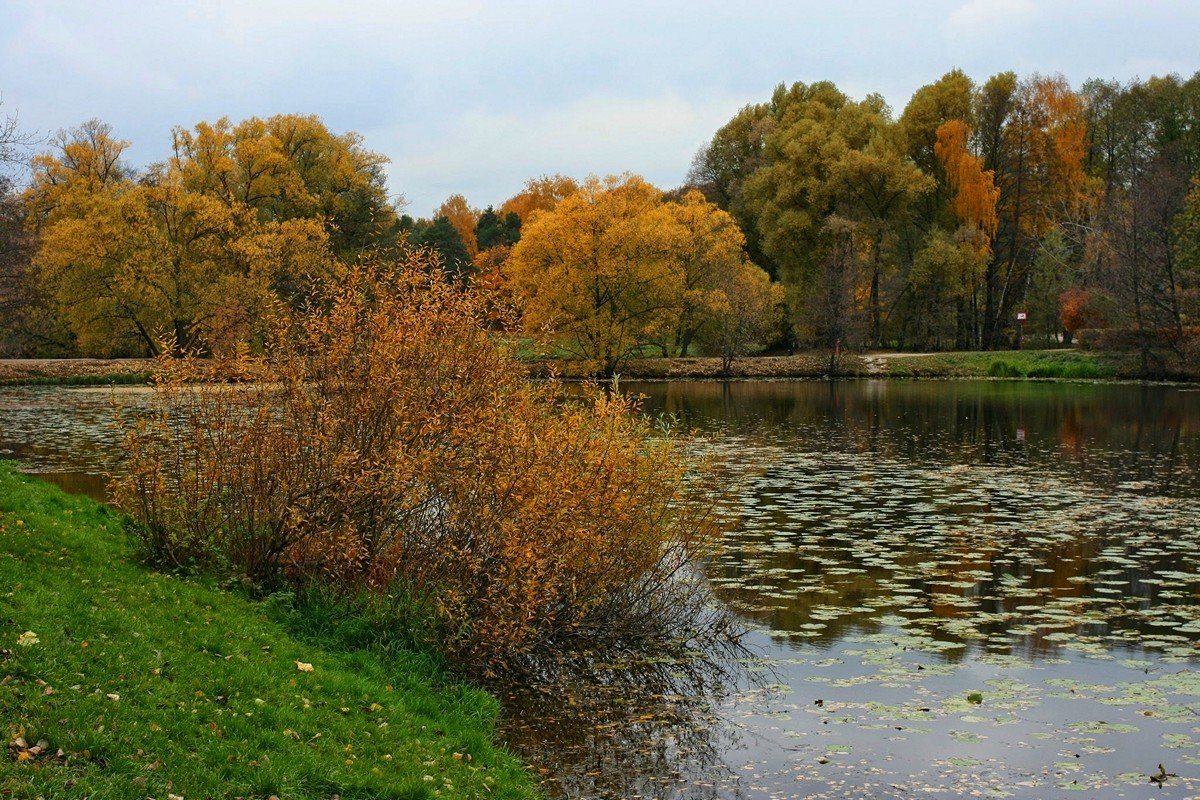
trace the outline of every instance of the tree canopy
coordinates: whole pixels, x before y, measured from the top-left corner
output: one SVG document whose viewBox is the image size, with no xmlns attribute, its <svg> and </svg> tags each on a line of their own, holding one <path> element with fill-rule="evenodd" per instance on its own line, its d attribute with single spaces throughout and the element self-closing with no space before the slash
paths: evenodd
<svg viewBox="0 0 1200 800">
<path fill-rule="evenodd" d="M 662 191 L 635 175 L 588 179 L 572 194 L 561 200 L 553 209 L 532 216 L 504 269 L 523 310 L 526 331 L 609 374 L 646 347 L 668 354 L 685 354 L 698 333 L 721 324 L 720 316 L 741 312 L 770 316 L 773 296 L 761 303 L 742 303 L 746 283 L 766 281 L 764 273 L 748 261 L 743 249 L 743 238 L 732 218 L 694 191 L 679 202 L 666 201 Z M 739 296 L 731 303 L 729 292 Z"/>
</svg>

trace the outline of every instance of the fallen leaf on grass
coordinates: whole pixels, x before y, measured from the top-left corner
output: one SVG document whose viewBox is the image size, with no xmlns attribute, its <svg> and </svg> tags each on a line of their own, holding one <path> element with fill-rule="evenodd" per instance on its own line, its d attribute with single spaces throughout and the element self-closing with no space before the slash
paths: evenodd
<svg viewBox="0 0 1200 800">
<path fill-rule="evenodd" d="M 313 672 L 314 668 L 312 664 L 310 663 L 299 661 L 298 660 L 294 662 L 298 670 L 302 672 Z"/>
</svg>

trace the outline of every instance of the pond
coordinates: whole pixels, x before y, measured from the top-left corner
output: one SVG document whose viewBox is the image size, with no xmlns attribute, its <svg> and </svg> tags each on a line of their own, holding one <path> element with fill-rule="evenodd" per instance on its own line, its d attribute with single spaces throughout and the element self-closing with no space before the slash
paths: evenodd
<svg viewBox="0 0 1200 800">
<path fill-rule="evenodd" d="M 595 677 L 506 692 L 502 736 L 538 770 L 552 794 L 567 797 L 1021 797 L 1192 797 L 1200 790 L 1200 474 L 1200 390 L 1165 386 L 949 381 L 752 382 L 628 383 L 624 389 L 646 395 L 646 411 L 672 415 L 697 434 L 719 465 L 734 523 L 708 572 L 718 595 L 746 624 L 745 648 L 727 663 L 599 665 Z M 101 492 L 95 463 L 113 448 L 107 390 L 0 389 L 0 448 L 73 491 Z M 137 391 L 121 395 L 136 406 Z"/>
</svg>

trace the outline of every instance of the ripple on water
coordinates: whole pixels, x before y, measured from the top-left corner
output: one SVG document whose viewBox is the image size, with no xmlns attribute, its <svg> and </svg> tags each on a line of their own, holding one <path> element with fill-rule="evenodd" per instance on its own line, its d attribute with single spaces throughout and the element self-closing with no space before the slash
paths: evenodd
<svg viewBox="0 0 1200 800">
<path fill-rule="evenodd" d="M 705 437 L 699 445 L 715 455 L 731 492 L 727 507 L 734 522 L 709 574 L 718 593 L 752 628 L 745 641 L 757 655 L 696 678 L 697 664 L 658 665 L 650 671 L 609 670 L 608 678 L 549 678 L 540 686 L 501 690 L 507 710 L 503 734 L 545 773 L 551 792 L 569 797 L 908 797 L 914 795 L 1021 797 L 1188 797 L 1200 792 L 1200 678 L 1194 669 L 1200 628 L 1200 395 L 1164 387 L 1052 384 L 863 381 L 838 384 L 779 382 L 625 385 L 648 395 L 647 410 L 676 414 Z M 35 471 L 90 475 L 115 449 L 108 390 L 0 389 L 0 446 L 22 456 Z M 1162 763 L 1171 776 L 1161 790 L 1148 781 Z M 121 393 L 135 411 L 145 394 Z"/>
</svg>

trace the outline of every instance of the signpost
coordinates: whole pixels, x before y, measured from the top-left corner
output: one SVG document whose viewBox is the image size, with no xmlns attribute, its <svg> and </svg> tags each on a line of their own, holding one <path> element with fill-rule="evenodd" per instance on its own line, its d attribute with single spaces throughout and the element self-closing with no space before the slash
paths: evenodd
<svg viewBox="0 0 1200 800">
<path fill-rule="evenodd" d="M 1027 318 L 1027 313 L 1023 311 L 1019 311 L 1017 314 L 1017 320 L 1018 326 L 1017 330 L 1016 347 L 1017 350 L 1022 349 L 1023 332 L 1023 328 Z"/>
</svg>

